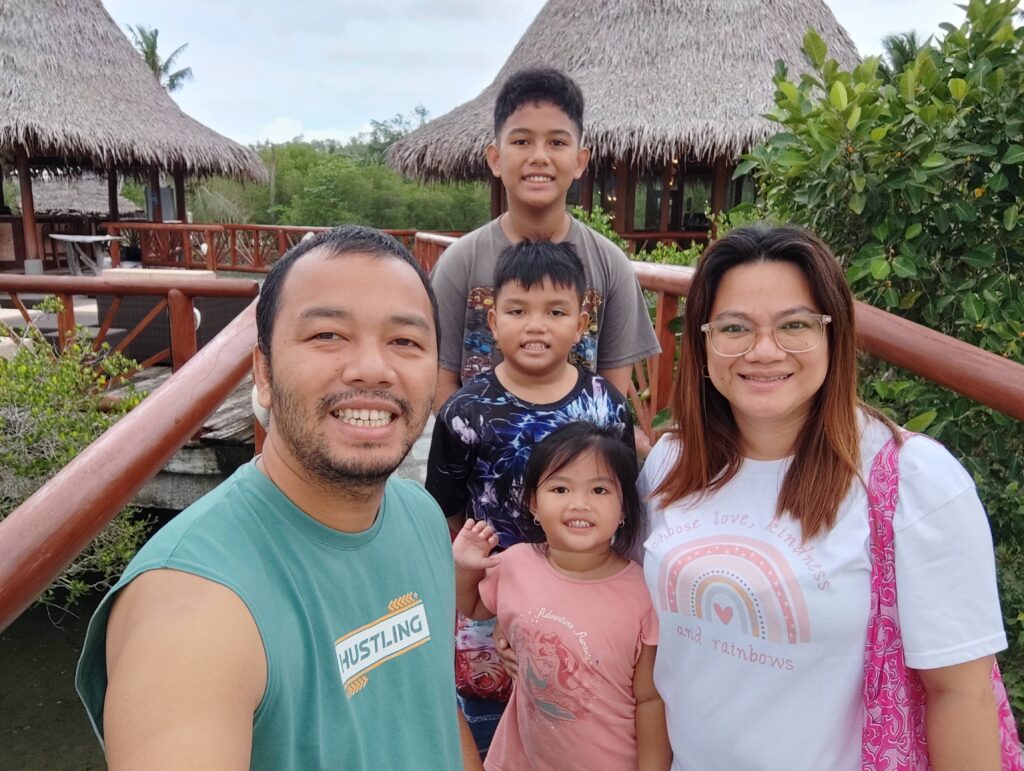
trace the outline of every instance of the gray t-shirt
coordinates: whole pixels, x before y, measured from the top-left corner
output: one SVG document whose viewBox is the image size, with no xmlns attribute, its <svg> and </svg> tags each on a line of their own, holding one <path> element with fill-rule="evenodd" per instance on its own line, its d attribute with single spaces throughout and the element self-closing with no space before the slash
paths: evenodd
<svg viewBox="0 0 1024 771">
<path fill-rule="evenodd" d="M 571 362 L 593 372 L 620 367 L 657 354 L 660 350 L 637 278 L 625 254 L 609 240 L 573 218 L 565 241 L 574 245 L 585 269 L 587 287 L 582 308 L 590 315 L 590 323 L 570 355 Z M 445 250 L 431 274 L 431 281 L 439 303 L 441 334 L 440 364 L 443 368 L 460 374 L 463 383 L 493 368 L 501 359 L 487 324 L 487 312 L 493 305 L 493 275 L 498 256 L 512 244 L 500 226 L 500 219 L 496 219 L 459 239 Z"/>
</svg>

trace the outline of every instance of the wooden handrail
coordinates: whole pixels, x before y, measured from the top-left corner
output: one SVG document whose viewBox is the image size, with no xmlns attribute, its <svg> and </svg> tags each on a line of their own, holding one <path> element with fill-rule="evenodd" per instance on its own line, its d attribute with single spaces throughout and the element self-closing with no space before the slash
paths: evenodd
<svg viewBox="0 0 1024 771">
<path fill-rule="evenodd" d="M 423 232 L 417 231 L 413 233 L 417 241 L 439 245 L 446 248 L 459 239 L 456 236 L 431 232 Z"/>
<path fill-rule="evenodd" d="M 223 232 L 228 226 L 217 224 L 176 222 L 172 223 L 160 223 L 144 221 L 121 220 L 100 223 L 100 226 L 112 235 L 118 235 L 115 231 L 134 230 L 158 232 L 196 232 L 200 231 Z"/>
<path fill-rule="evenodd" d="M 864 303 L 856 302 L 856 320 L 859 348 L 869 354 L 921 376 L 979 403 L 1019 420 L 1024 420 L 1024 365 L 997 355 Z"/>
<path fill-rule="evenodd" d="M 100 326 L 91 343 L 96 351 L 104 342 L 124 297 L 144 295 L 165 297 L 164 301 L 156 302 L 113 347 L 114 352 L 123 352 L 163 310 L 167 307 L 168 338 L 169 348 L 140 361 L 139 367 L 143 369 L 169 356 L 176 371 L 197 351 L 194 303 L 195 298 L 255 298 L 259 290 L 258 284 L 251 280 L 224 280 L 192 278 L 188 272 L 169 272 L 167 277 L 148 275 L 146 279 L 126 275 L 120 280 L 110 281 L 100 278 L 72 276 L 25 276 L 0 274 L 0 292 L 8 292 L 27 323 L 31 323 L 30 315 L 18 296 L 22 291 L 57 295 L 63 306 L 57 315 L 57 338 L 60 351 L 73 340 L 76 323 L 73 295 L 110 296 L 115 298 L 103 320 L 97 319 Z"/>
<path fill-rule="evenodd" d="M 0 523 L 0 630 L 4 629 L 50 584 L 56 574 L 66 566 L 201 427 L 209 414 L 233 391 L 250 370 L 252 349 L 256 341 L 254 302 L 176 373 L 82 452 L 77 457 Z"/>
<path fill-rule="evenodd" d="M 457 240 L 454 236 L 431 233 L 415 232 L 411 250 L 414 257 L 427 272 L 431 271 L 445 249 Z"/>
<path fill-rule="evenodd" d="M 162 386 L 85 450 L 0 524 L 0 631 L 8 625 L 57 575 L 197 430 L 205 419 L 249 371 L 255 336 L 254 303 Z M 1019 420 L 1024 420 L 1024 366 L 872 307 L 857 302 L 858 344 L 864 351 L 931 380 Z M 642 287 L 657 294 L 656 330 L 664 352 L 650 362 L 652 404 L 663 404 L 669 397 L 676 340 L 668 324 L 678 313 L 679 299 L 687 293 L 693 269 L 645 263 L 633 263 Z M 420 249 L 443 249 L 455 239 L 431 234 L 416 234 Z M 15 276 L 0 278 L 0 290 L 5 280 L 26 280 Z"/>
<path fill-rule="evenodd" d="M 156 279 L 121 279 L 110 281 L 100 278 L 80 276 L 28 276 L 13 274 L 0 274 L 0 291 L 24 292 L 45 294 L 90 295 L 104 294 L 119 295 L 166 295 L 172 288 L 190 297 L 256 297 L 260 288 L 255 281 L 244 279 L 226 279 L 192 278 L 186 273 L 180 271 L 181 279 L 163 281 Z"/>
</svg>

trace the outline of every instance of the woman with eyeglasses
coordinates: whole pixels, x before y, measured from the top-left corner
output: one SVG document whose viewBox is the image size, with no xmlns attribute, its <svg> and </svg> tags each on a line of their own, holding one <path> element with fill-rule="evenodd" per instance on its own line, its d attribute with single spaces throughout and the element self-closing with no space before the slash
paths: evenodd
<svg viewBox="0 0 1024 771">
<path fill-rule="evenodd" d="M 649 496 L 651 532 L 645 543 L 644 572 L 662 629 L 654 681 L 665 701 L 676 769 L 860 771 L 865 768 L 896 768 L 869 755 L 878 730 L 909 736 L 900 725 L 865 729 L 865 678 L 876 678 L 866 656 L 873 581 L 868 487 L 888 489 L 893 531 L 896 593 L 905 665 L 925 690 L 927 747 L 905 768 L 999 769 L 1001 756 L 996 703 L 990 678 L 994 653 L 1007 647 L 996 587 L 991 534 L 971 477 L 943 447 L 927 437 L 905 437 L 889 419 L 857 398 L 853 299 L 837 260 L 817 237 L 795 228 L 755 226 L 735 230 L 709 246 L 696 270 L 686 304 L 679 379 L 673 398 L 674 428 L 656 444 L 641 474 L 640 489 Z M 868 482 L 875 458 L 889 441 L 899 465 Z M 883 590 L 880 603 L 896 608 L 892 591 Z"/>
</svg>

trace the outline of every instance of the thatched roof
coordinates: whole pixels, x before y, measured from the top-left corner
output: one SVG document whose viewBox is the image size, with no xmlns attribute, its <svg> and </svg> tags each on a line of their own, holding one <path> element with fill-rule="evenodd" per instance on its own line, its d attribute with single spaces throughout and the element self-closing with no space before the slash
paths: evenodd
<svg viewBox="0 0 1024 771">
<path fill-rule="evenodd" d="M 123 170 L 140 172 L 151 165 L 198 175 L 222 174 L 240 178 L 263 179 L 267 173 L 256 153 L 222 136 L 184 114 L 162 88 L 141 57 L 98 0 L 3 0 L 0 4 L 0 163 L 13 166 L 14 146 L 27 146 L 34 167 L 57 166 L 74 171 L 91 168 L 104 171 L 109 162 Z"/>
<path fill-rule="evenodd" d="M 76 178 L 40 178 L 33 181 L 33 197 L 35 213 L 40 214 L 100 217 L 106 219 L 109 215 L 108 184 L 106 179 L 92 174 L 85 174 Z M 144 213 L 146 209 L 118 194 L 118 212 L 120 216 L 129 216 Z"/>
<path fill-rule="evenodd" d="M 549 0 L 525 33 L 492 83 L 479 96 L 421 127 L 392 146 L 387 161 L 399 172 L 425 180 L 483 178 L 487 176 L 483 150 L 493 136 L 492 111 L 497 93 L 509 74 L 526 67 L 551 66 L 567 71 L 580 85 L 586 98 L 585 135 L 597 159 L 631 157 L 642 163 L 662 161 L 671 157 L 706 159 L 723 156 L 733 159 L 777 130 L 761 116 L 773 106 L 773 62 L 782 58 L 794 72 L 806 69 L 800 49 L 806 29 L 813 26 L 829 45 L 830 55 L 848 68 L 860 61 L 854 44 L 822 0 L 603 0 L 599 3 L 582 3 L 577 0 Z"/>
</svg>

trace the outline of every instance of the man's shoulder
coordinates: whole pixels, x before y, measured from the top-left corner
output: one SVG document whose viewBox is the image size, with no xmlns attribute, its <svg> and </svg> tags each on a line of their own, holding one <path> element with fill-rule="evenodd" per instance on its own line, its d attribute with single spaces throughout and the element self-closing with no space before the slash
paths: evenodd
<svg viewBox="0 0 1024 771">
<path fill-rule="evenodd" d="M 251 464 L 246 464 L 225 481 L 176 516 L 153 535 L 129 563 L 115 588 L 123 588 L 148 571 L 177 570 L 223 585 L 247 601 L 265 590 L 268 578 L 259 557 L 279 547 L 282 537 L 291 538 L 296 529 L 276 525 L 280 507 L 287 504 L 287 499 Z"/>
<path fill-rule="evenodd" d="M 410 479 L 402 478 L 392 475 L 385 488 L 385 501 L 389 511 L 394 511 L 402 522 L 395 532 L 401 533 L 403 537 L 417 538 L 424 533 L 443 533 L 442 541 L 445 550 L 450 552 L 447 526 L 444 513 L 432 495 L 419 483 Z"/>
<path fill-rule="evenodd" d="M 385 489 L 385 498 L 390 502 L 404 506 L 425 504 L 431 507 L 436 507 L 436 502 L 422 486 L 413 480 L 392 475 L 387 482 Z"/>
</svg>

